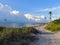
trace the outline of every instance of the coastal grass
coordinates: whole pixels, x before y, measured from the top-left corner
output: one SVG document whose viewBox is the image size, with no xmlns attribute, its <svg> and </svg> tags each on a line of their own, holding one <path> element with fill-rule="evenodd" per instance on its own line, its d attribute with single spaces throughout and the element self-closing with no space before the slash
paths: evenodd
<svg viewBox="0 0 60 45">
<path fill-rule="evenodd" d="M 29 27 L 16 28 L 12 28 L 4 27 L 0 27 L 0 45 L 8 45 L 9 42 L 14 41 L 20 41 L 21 39 L 25 39 L 26 37 L 30 35 L 30 33 L 37 33 L 38 32 L 35 28 Z"/>
<path fill-rule="evenodd" d="M 57 19 L 47 24 L 47 26 L 45 28 L 50 31 L 55 32 L 56 32 L 60 31 L 60 18 L 58 19 Z"/>
</svg>

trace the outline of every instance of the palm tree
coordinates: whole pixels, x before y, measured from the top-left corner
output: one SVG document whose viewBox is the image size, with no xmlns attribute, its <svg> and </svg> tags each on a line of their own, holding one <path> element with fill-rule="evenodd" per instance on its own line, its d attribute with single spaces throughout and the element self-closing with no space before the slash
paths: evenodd
<svg viewBox="0 0 60 45">
<path fill-rule="evenodd" d="M 7 19 L 5 17 L 3 21 L 4 21 L 4 27 L 6 25 Z"/>
<path fill-rule="evenodd" d="M 50 11 L 49 10 L 50 20 L 50 22 L 52 18 L 51 15 L 52 17 L 52 12 Z"/>
<path fill-rule="evenodd" d="M 45 17 L 45 21 L 47 18 L 48 17 Z"/>
<path fill-rule="evenodd" d="M 47 22 L 47 17 L 45 15 L 44 20 L 45 18 L 45 23 L 47 23 L 46 20 Z"/>
</svg>

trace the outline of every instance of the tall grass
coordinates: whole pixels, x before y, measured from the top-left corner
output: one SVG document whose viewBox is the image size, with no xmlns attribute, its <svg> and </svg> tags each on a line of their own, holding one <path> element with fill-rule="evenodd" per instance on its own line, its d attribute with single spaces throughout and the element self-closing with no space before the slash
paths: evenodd
<svg viewBox="0 0 60 45">
<path fill-rule="evenodd" d="M 60 19 L 57 19 L 53 21 L 48 24 L 45 28 L 51 31 L 55 32 L 60 31 Z"/>
<path fill-rule="evenodd" d="M 18 41 L 25 38 L 31 33 L 35 33 L 39 32 L 35 29 L 31 27 L 27 27 L 17 28 L 10 28 L 4 27 L 0 27 L 1 31 L 0 29 L 0 45 L 7 43 L 5 44 L 7 45 L 8 43 L 9 42 L 14 41 Z"/>
</svg>

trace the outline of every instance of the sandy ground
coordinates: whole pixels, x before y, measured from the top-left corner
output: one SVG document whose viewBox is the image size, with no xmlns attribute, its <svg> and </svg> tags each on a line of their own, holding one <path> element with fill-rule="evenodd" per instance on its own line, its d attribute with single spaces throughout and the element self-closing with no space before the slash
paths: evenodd
<svg viewBox="0 0 60 45">
<path fill-rule="evenodd" d="M 44 29 L 44 26 L 39 26 L 35 28 L 37 29 L 37 30 L 41 32 L 41 34 L 37 34 L 36 36 L 38 37 L 38 40 L 35 41 L 30 43 L 30 45 L 60 45 L 60 32 L 55 33 Z"/>
</svg>

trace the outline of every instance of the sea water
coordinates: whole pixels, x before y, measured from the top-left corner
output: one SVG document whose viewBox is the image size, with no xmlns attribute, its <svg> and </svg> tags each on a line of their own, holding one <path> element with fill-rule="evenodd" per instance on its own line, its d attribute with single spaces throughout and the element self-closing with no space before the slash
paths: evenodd
<svg viewBox="0 0 60 45">
<path fill-rule="evenodd" d="M 0 22 L 0 26 L 4 26 L 11 27 L 20 27 L 25 26 L 25 23 L 17 22 Z"/>
</svg>

